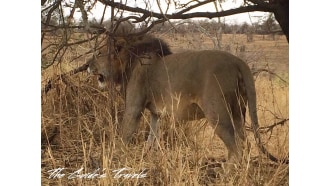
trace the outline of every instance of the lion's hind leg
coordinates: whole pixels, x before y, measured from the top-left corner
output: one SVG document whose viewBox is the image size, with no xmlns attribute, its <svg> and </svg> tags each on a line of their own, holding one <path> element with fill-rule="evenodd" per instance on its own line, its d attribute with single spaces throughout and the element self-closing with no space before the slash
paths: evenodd
<svg viewBox="0 0 330 186">
<path fill-rule="evenodd" d="M 235 140 L 239 150 L 241 152 L 240 156 L 241 156 L 240 160 L 245 162 L 249 160 L 250 158 L 250 149 L 251 145 L 248 141 L 247 139 L 247 135 L 245 129 L 245 122 L 246 104 L 246 100 L 242 100 L 245 99 L 241 97 L 239 98 L 236 97 L 232 99 L 233 101 L 231 105 L 230 104 L 231 109 L 231 113 L 232 121 L 235 133 Z"/>
<path fill-rule="evenodd" d="M 201 105 L 201 107 L 204 113 L 206 118 L 211 125 L 214 129 L 216 133 L 224 143 L 228 151 L 228 163 L 240 163 L 243 152 L 241 146 L 236 142 L 238 142 L 234 126 L 235 126 L 234 122 L 241 122 L 240 120 L 232 118 L 231 109 L 227 107 L 227 103 L 222 98 L 218 97 L 214 98 L 216 96 L 208 96 L 208 99 L 205 99 Z"/>
</svg>

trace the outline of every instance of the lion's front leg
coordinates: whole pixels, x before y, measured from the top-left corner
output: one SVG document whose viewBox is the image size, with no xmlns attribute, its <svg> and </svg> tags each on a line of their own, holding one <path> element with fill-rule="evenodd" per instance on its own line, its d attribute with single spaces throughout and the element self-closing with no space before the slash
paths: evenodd
<svg viewBox="0 0 330 186">
<path fill-rule="evenodd" d="M 128 106 L 128 107 L 125 112 L 123 120 L 121 126 L 118 128 L 120 129 L 119 131 L 123 141 L 125 144 L 129 143 L 135 131 L 137 130 L 139 122 L 140 119 L 142 114 L 140 113 L 144 110 L 140 107 L 133 106 Z"/>
<path fill-rule="evenodd" d="M 150 130 L 146 146 L 147 148 L 148 149 L 152 149 L 150 148 L 155 147 L 155 145 L 159 143 L 159 128 L 158 124 L 159 116 L 157 114 L 151 113 L 151 115 Z"/>
<path fill-rule="evenodd" d="M 121 126 L 119 126 L 119 131 L 121 135 L 122 139 L 125 144 L 129 143 L 132 137 L 134 132 L 136 132 L 137 129 L 140 122 L 139 122 L 143 112 L 145 108 L 145 96 L 142 92 L 136 90 L 140 90 L 138 89 L 138 84 L 130 84 L 128 88 L 127 87 L 126 95 L 125 110 L 123 120 L 121 124 Z"/>
</svg>

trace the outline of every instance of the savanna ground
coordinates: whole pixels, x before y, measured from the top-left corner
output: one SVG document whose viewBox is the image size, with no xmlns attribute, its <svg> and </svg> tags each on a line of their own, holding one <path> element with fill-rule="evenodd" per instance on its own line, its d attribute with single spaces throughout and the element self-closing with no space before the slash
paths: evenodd
<svg viewBox="0 0 330 186">
<path fill-rule="evenodd" d="M 54 83 L 51 90 L 46 94 L 42 92 L 42 116 L 41 120 L 42 144 L 42 159 L 41 169 L 42 185 L 289 185 L 289 165 L 272 162 L 258 153 L 252 132 L 248 132 L 249 140 L 252 145 L 249 162 L 228 173 L 223 165 L 227 152 L 223 143 L 214 133 L 205 120 L 181 124 L 177 124 L 166 119 L 161 120 L 163 134 L 160 143 L 160 149 L 146 153 L 145 142 L 149 129 L 149 120 L 147 111 L 142 117 L 141 124 L 132 144 L 127 147 L 121 143 L 116 133 L 116 127 L 122 116 L 124 106 L 122 98 L 118 95 L 112 98 L 116 106 L 110 110 L 110 98 L 108 91 L 100 90 L 97 86 L 95 77 L 90 77 L 85 71 L 65 78 L 61 78 Z M 237 35 L 231 34 L 222 36 L 222 49 L 239 56 L 246 61 L 255 73 L 257 96 L 257 105 L 260 127 L 266 127 L 289 117 L 288 50 L 288 44 L 284 36 L 275 36 L 274 40 L 264 36 L 255 35 L 252 42 L 247 42 L 246 35 Z M 283 158 L 289 154 L 289 123 L 288 121 L 267 131 L 262 129 L 262 137 L 267 149 L 278 157 Z M 169 43 L 174 52 L 189 49 L 197 50 L 214 48 L 212 40 L 204 35 L 197 34 L 184 36 L 180 34 L 170 35 L 158 35 Z M 88 50 L 88 45 L 82 45 L 71 49 L 67 52 L 62 63 L 57 65 L 53 65 L 47 69 L 42 71 L 42 88 L 48 80 L 77 67 L 85 62 L 85 56 L 76 61 L 70 63 L 71 59 Z M 249 126 L 249 118 L 247 118 L 247 126 Z M 140 178 L 128 178 L 134 176 Z"/>
</svg>

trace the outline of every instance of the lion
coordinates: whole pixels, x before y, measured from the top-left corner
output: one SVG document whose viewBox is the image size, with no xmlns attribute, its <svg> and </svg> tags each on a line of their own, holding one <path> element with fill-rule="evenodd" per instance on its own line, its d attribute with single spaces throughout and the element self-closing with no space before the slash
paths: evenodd
<svg viewBox="0 0 330 186">
<path fill-rule="evenodd" d="M 116 38 L 113 51 L 109 56 L 106 47 L 100 50 L 100 55 L 91 59 L 88 63 L 91 74 L 98 75 L 99 86 L 103 87 L 110 82 L 121 86 L 125 101 L 125 110 L 122 123 L 119 127 L 119 132 L 124 143 L 129 143 L 133 133 L 137 130 L 140 118 L 145 109 L 149 110 L 151 114 L 150 131 L 147 142 L 151 144 L 159 138 L 158 122 L 162 114 L 167 113 L 172 114 L 176 121 L 183 122 L 205 118 L 212 127 L 217 135 L 224 143 L 228 151 L 228 162 L 241 162 L 247 138 L 244 128 L 246 109 L 248 107 L 256 142 L 261 151 L 267 155 L 272 161 L 280 161 L 268 152 L 261 143 L 256 106 L 256 91 L 253 76 L 247 64 L 237 57 L 227 52 L 216 50 L 188 51 L 181 53 L 172 53 L 167 43 L 162 40 L 151 35 L 146 35 L 127 38 Z"/>
</svg>

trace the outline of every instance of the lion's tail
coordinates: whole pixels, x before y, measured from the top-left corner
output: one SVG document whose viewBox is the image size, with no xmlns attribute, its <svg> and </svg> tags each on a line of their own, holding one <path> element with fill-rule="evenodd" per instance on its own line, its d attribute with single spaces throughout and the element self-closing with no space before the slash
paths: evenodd
<svg viewBox="0 0 330 186">
<path fill-rule="evenodd" d="M 256 103 L 256 94 L 254 81 L 253 76 L 248 66 L 245 62 L 239 62 L 239 68 L 242 75 L 246 90 L 248 101 L 249 114 L 251 119 L 251 125 L 253 129 L 254 137 L 256 141 L 257 145 L 262 152 L 263 153 L 271 160 L 275 162 L 278 162 L 289 163 L 288 159 L 284 160 L 280 160 L 274 156 L 266 149 L 262 143 L 259 131 L 259 126 L 257 114 Z"/>
</svg>

